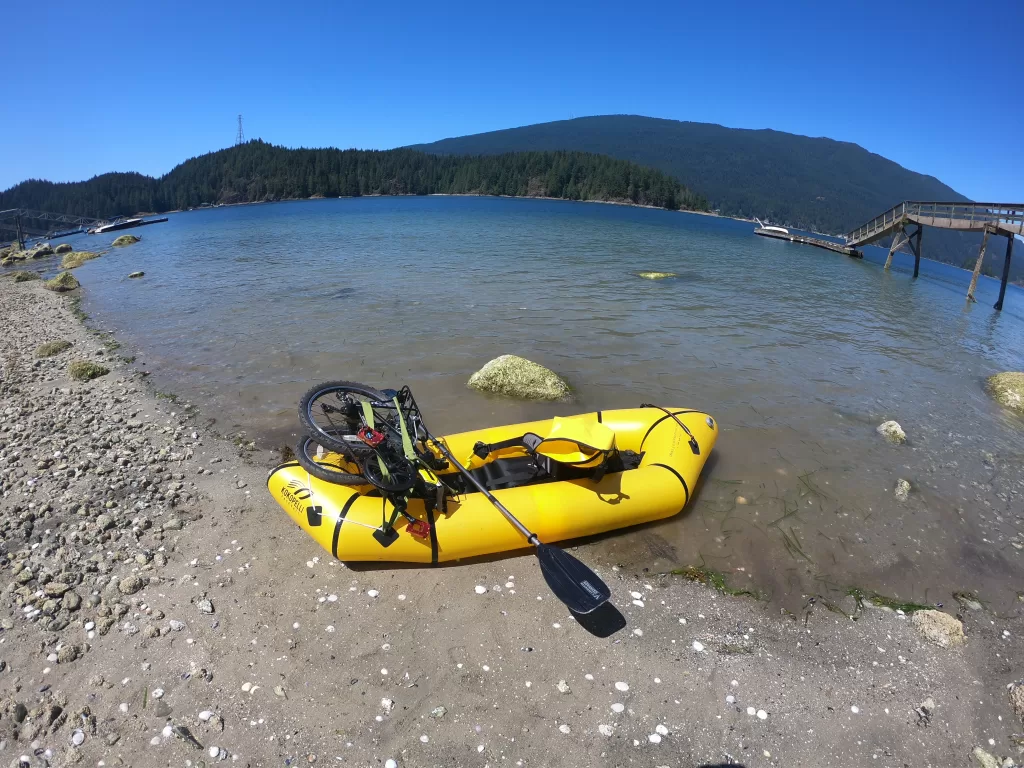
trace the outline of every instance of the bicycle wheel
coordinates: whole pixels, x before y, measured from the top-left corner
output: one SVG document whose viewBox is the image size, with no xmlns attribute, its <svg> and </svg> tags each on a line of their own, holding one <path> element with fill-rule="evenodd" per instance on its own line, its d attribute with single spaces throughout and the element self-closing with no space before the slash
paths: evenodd
<svg viewBox="0 0 1024 768">
<path fill-rule="evenodd" d="M 299 439 L 296 449 L 296 461 L 312 476 L 329 483 L 345 485 L 366 485 L 368 480 L 359 473 L 359 466 L 351 459 L 324 446 L 316 437 L 307 436 Z"/>
<path fill-rule="evenodd" d="M 369 483 L 385 493 L 401 493 L 411 491 L 416 483 L 418 476 L 415 466 L 410 462 L 403 460 L 388 468 L 387 475 L 374 454 L 363 459 L 362 466 L 364 481 Z"/>
<path fill-rule="evenodd" d="M 298 412 L 300 422 L 310 435 L 320 440 L 323 446 L 353 458 L 364 456 L 371 451 L 356 435 L 362 423 L 362 402 L 388 402 L 386 395 L 378 390 L 355 382 L 341 381 L 331 381 L 316 385 L 306 392 L 300 400 Z"/>
</svg>

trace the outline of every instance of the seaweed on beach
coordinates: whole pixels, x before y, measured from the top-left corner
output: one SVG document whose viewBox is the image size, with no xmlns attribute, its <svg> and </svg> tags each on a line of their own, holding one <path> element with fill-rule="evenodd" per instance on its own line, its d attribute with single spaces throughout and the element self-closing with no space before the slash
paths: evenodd
<svg viewBox="0 0 1024 768">
<path fill-rule="evenodd" d="M 858 587 L 851 587 L 847 590 L 847 594 L 856 600 L 858 614 L 863 608 L 866 602 L 876 606 L 887 608 L 907 614 L 922 610 L 932 610 L 934 606 L 905 601 L 872 591 L 865 591 Z"/>
<path fill-rule="evenodd" d="M 724 574 L 701 565 L 696 567 L 692 565 L 670 571 L 670 575 L 676 575 L 711 588 L 723 594 L 734 596 L 748 596 L 759 600 L 761 596 L 756 590 L 732 588 L 728 585 Z"/>
</svg>

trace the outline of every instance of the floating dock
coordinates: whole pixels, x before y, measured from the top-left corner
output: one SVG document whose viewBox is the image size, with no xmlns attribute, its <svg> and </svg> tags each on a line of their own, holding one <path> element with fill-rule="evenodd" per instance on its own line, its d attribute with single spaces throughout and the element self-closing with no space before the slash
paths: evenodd
<svg viewBox="0 0 1024 768">
<path fill-rule="evenodd" d="M 798 243 L 810 245 L 846 255 L 855 258 L 863 258 L 863 254 L 855 248 L 850 246 L 821 239 L 797 234 L 787 234 L 759 228 L 754 230 L 755 234 L 762 236 Z"/>
</svg>

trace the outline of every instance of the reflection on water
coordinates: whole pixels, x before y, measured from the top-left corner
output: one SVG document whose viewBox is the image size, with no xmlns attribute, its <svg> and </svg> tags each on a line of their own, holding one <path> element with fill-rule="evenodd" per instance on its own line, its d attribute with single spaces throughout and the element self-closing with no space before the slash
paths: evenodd
<svg viewBox="0 0 1024 768">
<path fill-rule="evenodd" d="M 924 601 L 949 601 L 951 590 L 975 589 L 994 603 L 1010 601 L 1022 581 L 1022 422 L 992 404 L 981 389 L 986 374 L 1024 367 L 1024 292 L 1011 288 L 1002 314 L 991 311 L 998 285 L 983 278 L 977 306 L 964 304 L 968 273 L 925 261 L 919 281 L 910 280 L 908 259 L 884 273 L 878 252 L 861 262 L 814 248 L 752 236 L 752 225 L 700 216 L 586 204 L 474 198 L 387 198 L 286 203 L 184 213 L 143 232 L 143 242 L 86 264 L 77 272 L 87 288 L 86 310 L 136 351 L 157 385 L 195 401 L 225 431 L 245 430 L 271 443 L 293 440 L 295 401 L 311 382 L 338 377 L 387 386 L 412 385 L 434 431 L 444 432 L 648 401 L 707 410 L 722 424 L 721 440 L 693 504 L 684 515 L 592 543 L 594 560 L 655 569 L 700 562 L 788 601 L 853 584 Z M 491 398 L 466 389 L 466 378 L 486 361 L 502 353 L 522 354 L 567 375 L 580 394 L 576 406 L 526 404 Z M 911 437 L 908 446 L 890 447 L 874 433 L 877 423 L 896 418 Z M 908 478 L 915 490 L 904 505 L 892 497 L 897 478 Z M 648 281 L 633 275 L 639 270 L 676 271 L 674 280 Z M 142 281 L 124 279 L 135 269 L 146 270 Z"/>
</svg>

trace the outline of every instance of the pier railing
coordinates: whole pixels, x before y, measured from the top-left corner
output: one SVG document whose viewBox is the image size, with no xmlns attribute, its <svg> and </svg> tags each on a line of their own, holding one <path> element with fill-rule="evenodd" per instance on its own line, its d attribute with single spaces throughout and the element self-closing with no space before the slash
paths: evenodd
<svg viewBox="0 0 1024 768">
<path fill-rule="evenodd" d="M 846 235 L 847 244 L 853 246 L 867 244 L 890 234 L 903 224 L 910 223 L 964 231 L 990 231 L 1002 234 L 1024 234 L 1024 204 L 972 202 L 929 202 L 908 201 L 898 204 Z"/>
</svg>

